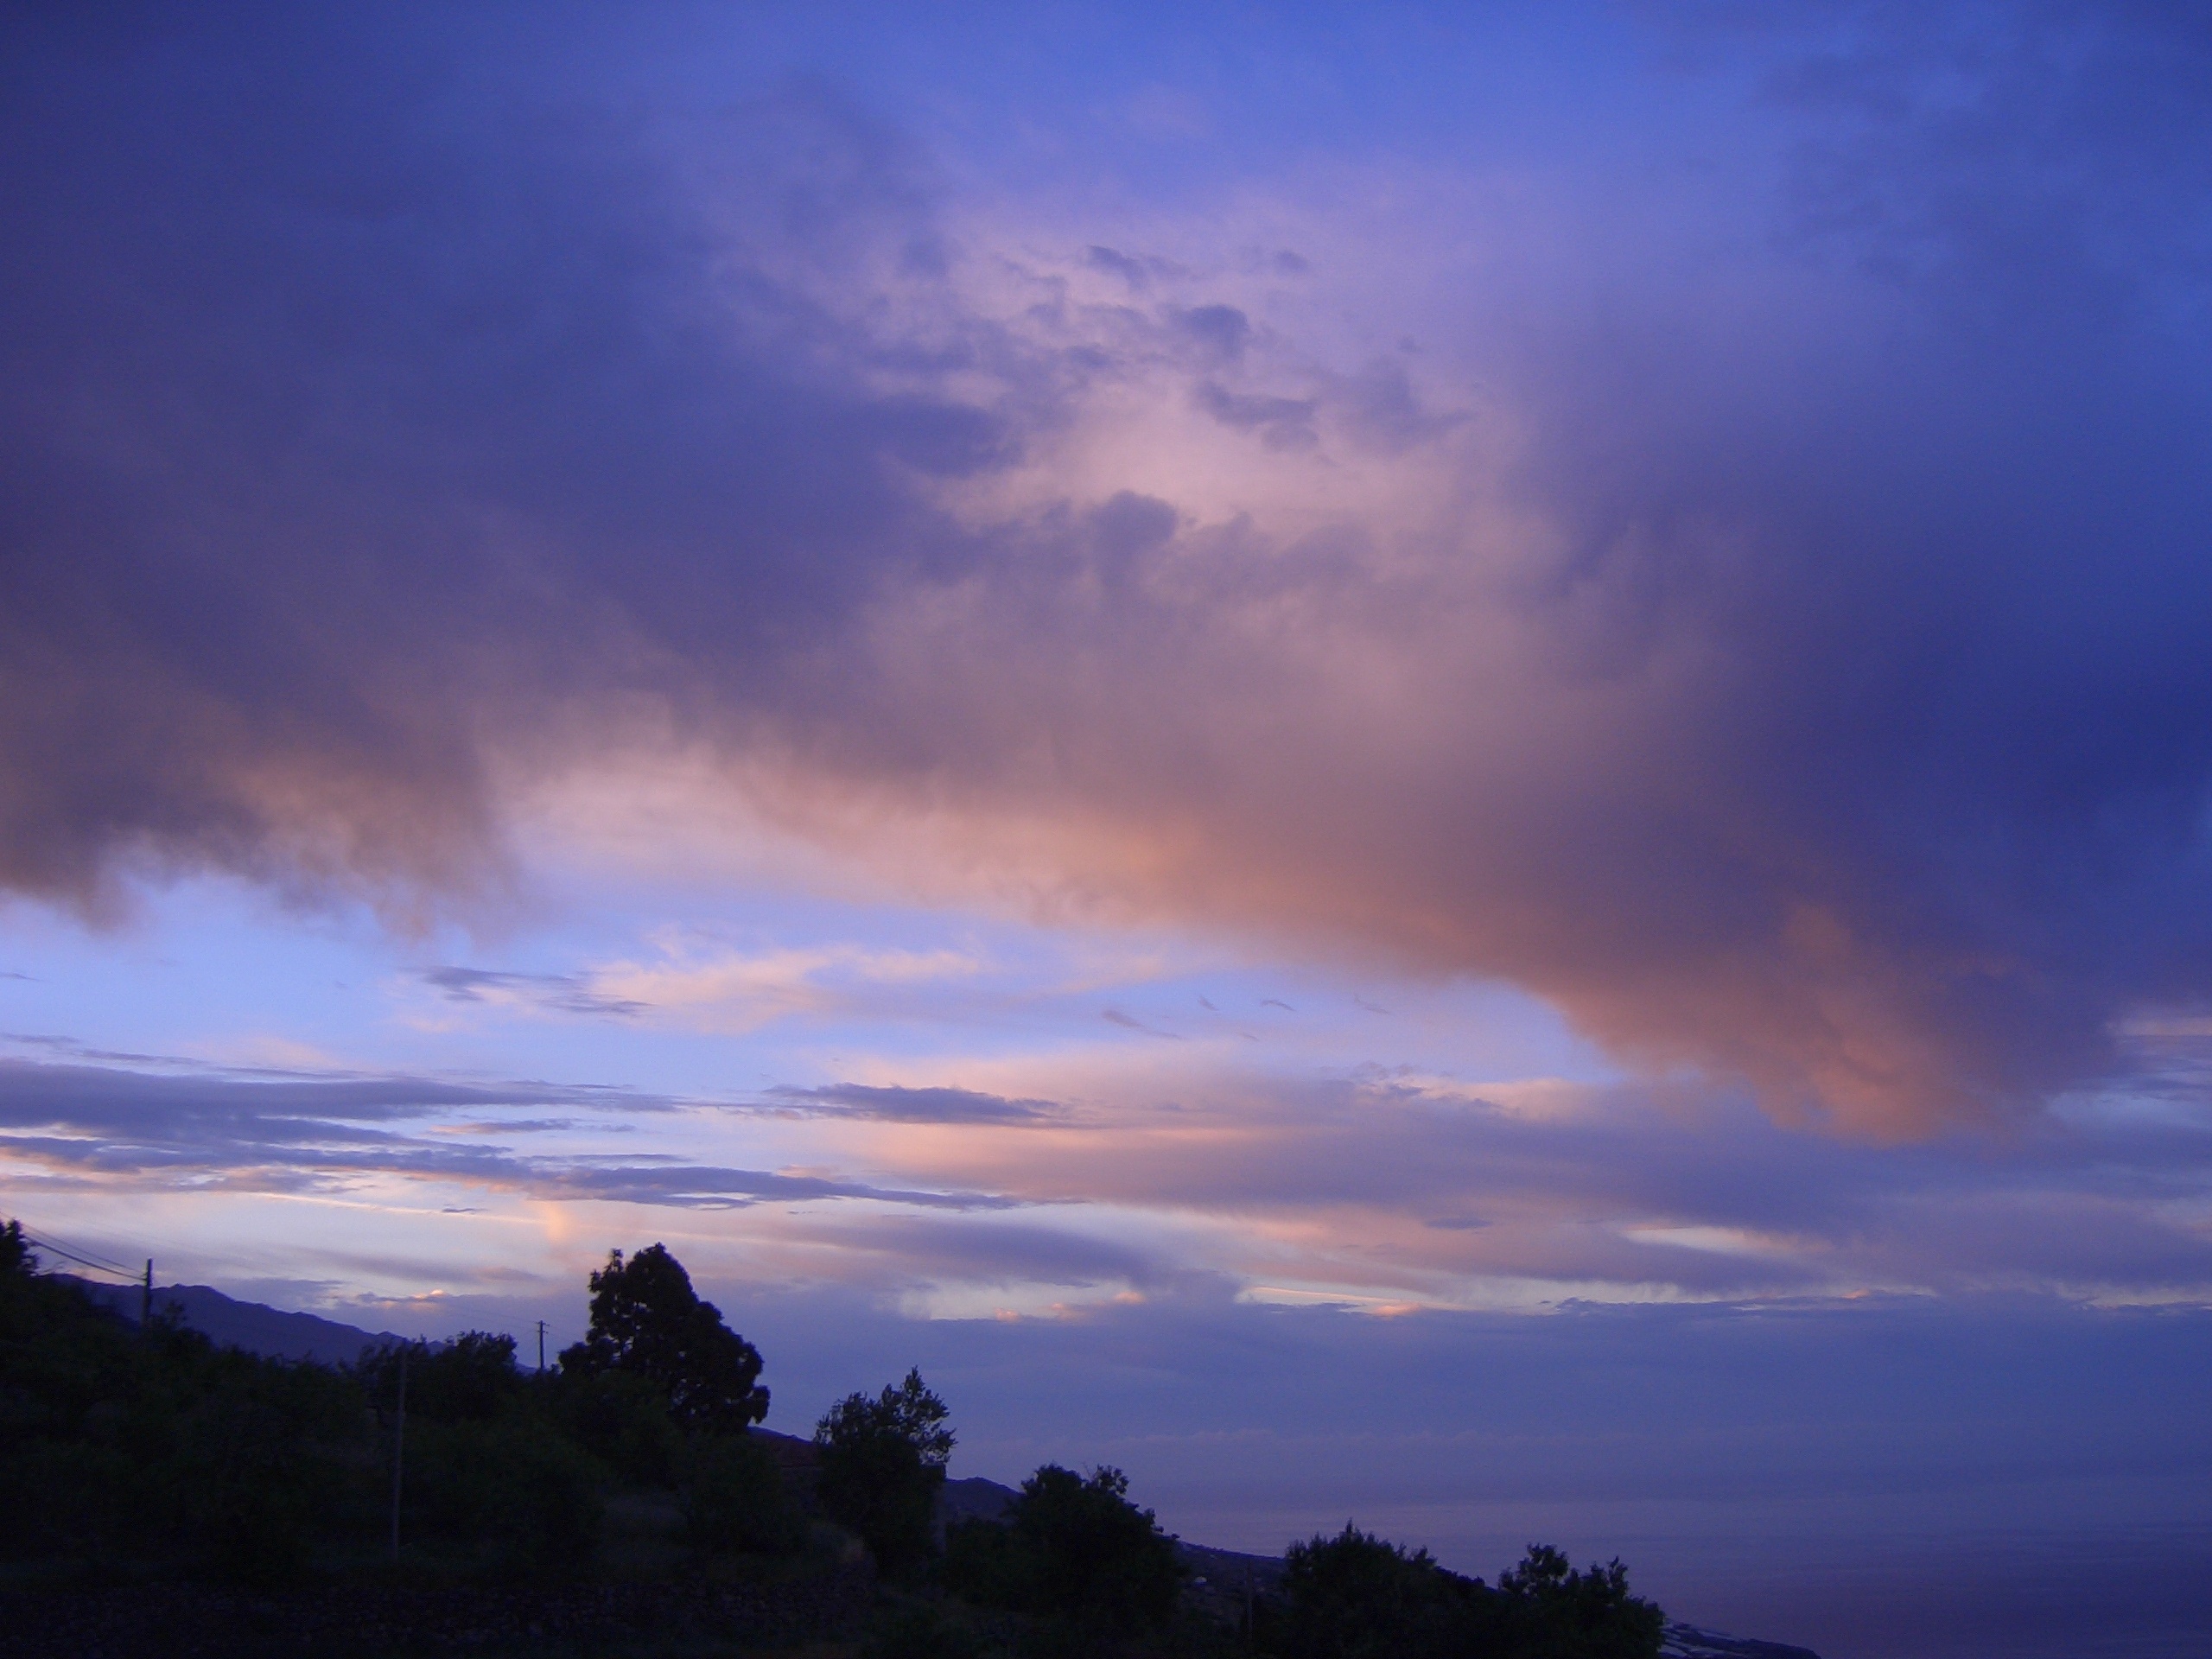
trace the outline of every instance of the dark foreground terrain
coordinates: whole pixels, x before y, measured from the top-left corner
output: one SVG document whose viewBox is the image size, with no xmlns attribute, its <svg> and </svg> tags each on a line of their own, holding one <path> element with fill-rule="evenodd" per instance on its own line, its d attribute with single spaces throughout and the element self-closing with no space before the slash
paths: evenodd
<svg viewBox="0 0 2212 1659">
<path fill-rule="evenodd" d="M 1811 1659 L 1802 1650 L 1695 1632 L 1632 1593 L 1620 1564 L 1580 1569 L 1541 1546 L 1491 1585 L 1350 1526 L 1268 1560 L 1184 1544 L 1164 1533 L 1116 1470 L 1042 1467 L 1019 1488 L 947 1478 L 949 1410 L 918 1375 L 833 1407 L 810 1440 L 762 1432 L 761 1362 L 658 1245 L 592 1275 L 592 1333 L 542 1372 L 518 1368 L 512 1339 L 479 1333 L 426 1345 L 233 1301 L 204 1287 L 157 1297 L 158 1316 L 139 1325 L 137 1300 L 45 1274 L 12 1224 L 0 1237 L 0 1656 L 111 1659 L 207 1656 L 480 1654 L 696 1656 L 785 1653 L 830 1659 Z"/>
</svg>

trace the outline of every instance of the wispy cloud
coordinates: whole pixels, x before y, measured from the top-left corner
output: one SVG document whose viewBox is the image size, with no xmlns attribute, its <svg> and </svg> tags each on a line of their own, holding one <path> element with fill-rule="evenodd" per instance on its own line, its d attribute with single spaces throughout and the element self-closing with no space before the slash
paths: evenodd
<svg viewBox="0 0 2212 1659">
<path fill-rule="evenodd" d="M 533 974 L 446 966 L 424 972 L 423 978 L 454 1001 L 470 1003 L 493 1002 L 539 1007 L 551 1012 L 626 1018 L 645 1012 L 648 1003 L 601 994 L 581 976 Z"/>
<path fill-rule="evenodd" d="M 181 1073 L 0 1059 L 0 1154 L 22 1169 L 146 1187 L 276 1192 L 340 1191 L 370 1178 L 396 1176 L 448 1181 L 551 1200 L 592 1198 L 698 1208 L 739 1207 L 759 1202 L 849 1199 L 948 1209 L 1006 1208 L 1011 1201 L 991 1193 L 886 1188 L 835 1177 L 709 1166 L 640 1149 L 610 1154 L 573 1147 L 533 1152 L 508 1143 L 569 1134 L 582 1128 L 575 1118 L 483 1117 L 488 1112 L 558 1105 L 599 1116 L 680 1111 L 680 1102 L 632 1091 L 528 1083 L 480 1084 L 387 1076 L 322 1078 L 230 1072 L 210 1067 Z"/>
<path fill-rule="evenodd" d="M 901 1122 L 1002 1124 L 1050 1122 L 1064 1115 L 1065 1109 L 1052 1101 L 1005 1096 L 949 1087 L 916 1087 L 842 1083 L 804 1088 L 782 1085 L 766 1091 L 770 1100 L 811 1109 L 841 1112 L 861 1117 Z"/>
</svg>

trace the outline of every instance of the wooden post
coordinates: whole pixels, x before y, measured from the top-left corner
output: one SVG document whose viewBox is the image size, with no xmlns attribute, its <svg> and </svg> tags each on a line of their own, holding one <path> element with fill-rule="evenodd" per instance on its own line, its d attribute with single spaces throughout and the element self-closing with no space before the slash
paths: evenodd
<svg viewBox="0 0 2212 1659">
<path fill-rule="evenodd" d="M 400 1510 L 404 1461 L 404 1442 L 407 1355 L 403 1348 L 399 1363 L 397 1406 L 395 1438 L 391 1541 L 392 1558 L 396 1565 L 398 1559 L 400 1539 Z"/>
<path fill-rule="evenodd" d="M 537 1321 L 538 1351 L 537 1370 L 540 1375 L 543 1373 L 545 1367 L 545 1344 L 546 1322 L 542 1319 Z"/>
<path fill-rule="evenodd" d="M 151 1295 L 153 1285 L 153 1261 L 150 1257 L 146 1262 L 142 1295 L 142 1313 L 141 1326 L 142 1337 L 150 1330 Z"/>
</svg>

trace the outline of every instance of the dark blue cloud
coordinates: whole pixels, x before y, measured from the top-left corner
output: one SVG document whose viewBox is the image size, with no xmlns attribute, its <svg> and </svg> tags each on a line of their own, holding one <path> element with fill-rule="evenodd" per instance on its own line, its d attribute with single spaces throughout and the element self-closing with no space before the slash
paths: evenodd
<svg viewBox="0 0 2212 1659">
<path fill-rule="evenodd" d="M 1291 29 L 1268 51 L 1338 67 L 1306 119 L 1366 182 L 1326 184 L 1255 79 L 1220 60 L 1174 95 L 1236 115 L 1211 184 L 1219 196 L 1319 176 L 1355 224 L 1374 180 L 1465 175 L 1472 194 L 1395 248 L 1215 249 L 1218 270 L 1396 294 L 1395 260 L 1433 259 L 1421 332 L 1454 340 L 1437 381 L 1398 320 L 1352 309 L 1358 357 L 1338 369 L 1243 292 L 1114 232 L 1069 231 L 1060 259 L 963 222 L 960 175 L 859 98 L 789 68 L 820 54 L 795 22 L 761 22 L 762 67 L 709 99 L 693 58 L 741 63 L 745 36 L 678 19 L 624 47 L 498 10 L 16 14 L 7 26 L 0 313 L 0 880 L 82 898 L 122 859 L 238 868 L 302 893 L 350 883 L 421 899 L 486 880 L 501 848 L 500 768 L 556 762 L 588 715 L 641 699 L 671 731 L 964 818 L 1077 824 L 1038 855 L 1141 909 L 1533 987 L 1633 1060 L 1747 1077 L 1771 1106 L 1893 1134 L 2023 1108 L 2115 1064 L 2114 1020 L 2212 995 L 2212 706 L 2208 290 L 2207 41 L 2183 13 L 2056 6 L 1695 10 L 1599 28 L 1509 19 L 1491 56 L 1456 29 L 1384 19 L 1357 41 Z M 1406 500 L 1486 502 L 1443 527 L 1388 494 L 1310 532 L 1198 521 L 1159 478 L 1093 476 L 1027 507 L 952 512 L 946 492 L 1081 448 L 1084 399 L 1138 397 L 1151 378 L 1299 488 L 1376 459 L 1427 471 Z M 1155 124 L 1128 163 L 1171 206 L 1198 188 L 1188 131 Z M 1443 94 L 1455 61 L 1530 78 L 1477 113 Z M 965 234 L 1020 301 L 986 307 L 955 280 Z M 1155 69 L 1068 109 L 1129 111 Z M 1173 854 L 1120 861 L 1096 849 L 1152 837 Z M 1116 296 L 1085 310 L 1076 274 Z"/>
<path fill-rule="evenodd" d="M 85 883 L 121 842 L 276 870 L 305 818 L 325 817 L 326 868 L 442 880 L 464 873 L 488 832 L 480 760 L 452 712 L 605 678 L 611 651 L 671 652 L 723 683 L 760 677 L 780 653 L 806 646 L 889 566 L 918 569 L 958 555 L 898 476 L 958 474 L 991 463 L 1009 440 L 991 412 L 924 393 L 875 396 L 849 379 L 867 357 L 760 241 L 719 245 L 648 124 L 557 93 L 508 17 L 257 10 L 205 13 L 190 26 L 140 13 L 16 15 L 8 31 L 8 240 L 0 525 L 5 545 L 5 765 L 39 787 L 12 790 L 0 831 L 0 872 L 34 890 Z M 751 233 L 834 264 L 841 236 L 868 245 L 926 236 L 887 137 L 822 97 L 797 89 L 741 105 L 702 140 L 753 193 Z"/>
</svg>

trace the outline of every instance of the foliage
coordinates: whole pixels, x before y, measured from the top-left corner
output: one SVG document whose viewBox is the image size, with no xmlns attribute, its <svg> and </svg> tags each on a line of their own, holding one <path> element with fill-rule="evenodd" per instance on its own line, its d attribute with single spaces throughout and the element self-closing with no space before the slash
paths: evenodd
<svg viewBox="0 0 2212 1659">
<path fill-rule="evenodd" d="M 949 1408 L 924 1383 L 918 1370 L 911 1370 L 901 1384 L 886 1386 L 874 1400 L 857 1392 L 837 1402 L 818 1422 L 814 1438 L 819 1449 L 817 1496 L 825 1513 L 862 1539 L 885 1573 L 895 1574 L 912 1570 L 931 1554 L 935 1501 L 956 1437 L 944 1425 Z"/>
<path fill-rule="evenodd" d="M 1518 1624 L 1531 1651 L 1561 1659 L 1638 1659 L 1658 1653 L 1664 1622 L 1661 1610 L 1630 1593 L 1625 1567 L 1617 1558 L 1603 1568 L 1593 1564 L 1586 1573 L 1573 1570 L 1566 1555 L 1553 1547 L 1531 1544 L 1522 1563 L 1499 1579 L 1499 1593 L 1514 1605 Z"/>
<path fill-rule="evenodd" d="M 1287 1558 L 1283 1599 L 1259 1633 L 1263 1649 L 1282 1659 L 1652 1659 L 1659 1651 L 1663 1617 L 1656 1607 L 1631 1595 L 1619 1562 L 1577 1573 L 1554 1548 L 1535 1544 L 1495 1589 L 1440 1567 L 1423 1550 L 1410 1551 L 1348 1524 L 1339 1535 L 1294 1545 Z"/>
<path fill-rule="evenodd" d="M 633 1372 L 618 1370 L 581 1375 L 564 1370 L 556 1376 L 554 1393 L 563 1428 L 577 1443 L 606 1465 L 620 1485 L 664 1489 L 676 1484 L 684 1460 L 686 1439 L 670 1410 L 666 1395 L 652 1380 Z"/>
<path fill-rule="evenodd" d="M 41 1276 L 18 1225 L 0 1225 L 0 1502 L 40 1522 L 0 1534 L 0 1559 L 16 1570 L 69 1571 L 128 1560 L 138 1569 L 270 1587 L 385 1557 L 391 1523 L 392 1465 L 404 1368 L 406 1418 L 400 1529 L 409 1559 L 446 1574 L 571 1570 L 589 1561 L 598 1544 L 606 1497 L 619 1486 L 685 1484 L 683 1498 L 699 1543 L 721 1550 L 790 1548 L 798 1531 L 778 1472 L 758 1448 L 706 1428 L 686 1436 L 661 1382 L 637 1370 L 536 1377 L 517 1370 L 512 1338 L 474 1332 L 447 1344 L 391 1343 L 347 1367 L 284 1362 L 221 1349 L 163 1318 L 142 1331 L 89 1300 L 73 1282 Z"/>
<path fill-rule="evenodd" d="M 1466 1632 L 1476 1584 L 1440 1567 L 1424 1550 L 1410 1551 L 1348 1523 L 1338 1535 L 1294 1544 L 1287 1554 L 1284 1588 L 1287 1613 L 1274 1649 L 1287 1659 L 1384 1659 L 1384 1656 L 1417 1656 L 1455 1652 Z"/>
<path fill-rule="evenodd" d="M 471 1331 L 442 1345 L 420 1341 L 387 1344 L 365 1354 L 353 1368 L 379 1407 L 397 1410 L 399 1368 L 406 1367 L 406 1404 L 410 1417 L 444 1422 L 489 1421 L 522 1397 L 525 1380 L 515 1365 L 515 1339 L 512 1337 Z"/>
<path fill-rule="evenodd" d="M 726 1325 L 717 1308 L 696 1297 L 687 1273 L 664 1245 L 657 1243 L 626 1262 L 620 1250 L 611 1251 L 607 1266 L 590 1275 L 590 1323 L 587 1338 L 560 1355 L 563 1371 L 588 1376 L 620 1370 L 646 1378 L 662 1392 L 676 1422 L 683 1428 L 738 1432 L 766 1416 L 769 1392 L 756 1384 L 763 1363 L 757 1349 Z"/>
<path fill-rule="evenodd" d="M 740 1436 L 706 1440 L 690 1449 L 680 1494 L 687 1542 L 704 1554 L 785 1554 L 799 1548 L 806 1538 L 804 1523 L 785 1488 L 783 1474 L 772 1454 L 756 1440 Z"/>
<path fill-rule="evenodd" d="M 1097 1467 L 1087 1479 L 1059 1465 L 1046 1465 L 1027 1479 L 1003 1522 L 972 1521 L 950 1529 L 944 1572 L 946 1583 L 971 1599 L 1080 1624 L 1093 1631 L 1118 1635 L 1164 1628 L 1173 1616 L 1183 1574 L 1172 1537 L 1160 1530 L 1154 1513 L 1128 1501 L 1127 1478 L 1116 1468 Z"/>
<path fill-rule="evenodd" d="M 658 1245 L 592 1275 L 593 1333 L 545 1377 L 518 1370 L 511 1337 L 472 1332 L 448 1344 L 390 1344 L 347 1367 L 278 1361 L 215 1347 L 169 1317 L 138 1328 L 90 1300 L 73 1282 L 44 1276 L 18 1224 L 0 1224 L 0 1505 L 25 1521 L 0 1531 L 0 1567 L 14 1576 L 133 1569 L 270 1588 L 382 1560 L 387 1547 L 399 1377 L 405 1370 L 407 1425 L 401 1523 L 410 1565 L 453 1575 L 575 1572 L 593 1560 L 608 1495 L 624 1487 L 675 1493 L 693 1557 L 797 1551 L 805 1532 L 772 1455 L 745 1430 L 765 1407 L 758 1354 L 692 1294 L 683 1269 Z M 1577 1571 L 1560 1551 L 1537 1545 L 1492 1588 L 1351 1525 L 1292 1548 L 1280 1598 L 1261 1604 L 1249 1650 L 1284 1659 L 1655 1659 L 1662 1614 L 1631 1592 L 1619 1561 Z M 1027 1481 L 1003 1522 L 969 1522 L 950 1531 L 943 1583 L 1012 1625 L 1026 1659 L 1099 1653 L 1141 1637 L 1147 1653 L 1195 1655 L 1230 1638 L 1176 1614 L 1181 1573 L 1173 1543 L 1110 1467 L 1084 1476 L 1048 1464 Z M 944 1403 L 911 1370 L 901 1383 L 841 1400 L 817 1424 L 818 1494 L 826 1512 L 862 1538 L 886 1573 L 909 1573 L 931 1554 L 932 1514 L 955 1440 Z M 966 1615 L 926 1605 L 899 1615 L 878 1631 L 874 1659 L 961 1659 L 986 1649 Z"/>
<path fill-rule="evenodd" d="M 305 1572 L 317 1528 L 349 1510 L 347 1488 L 361 1440 L 359 1395 L 342 1374 L 223 1351 L 164 1320 L 141 1331 L 90 1302 L 74 1285 L 35 1275 L 17 1230 L 10 1230 L 0 1270 L 0 1499 L 14 1515 L 37 1515 L 39 1526 L 10 1533 L 7 1552 L 18 1558 L 85 1560 L 164 1556 L 211 1576 L 259 1586 L 283 1584 Z"/>
</svg>

